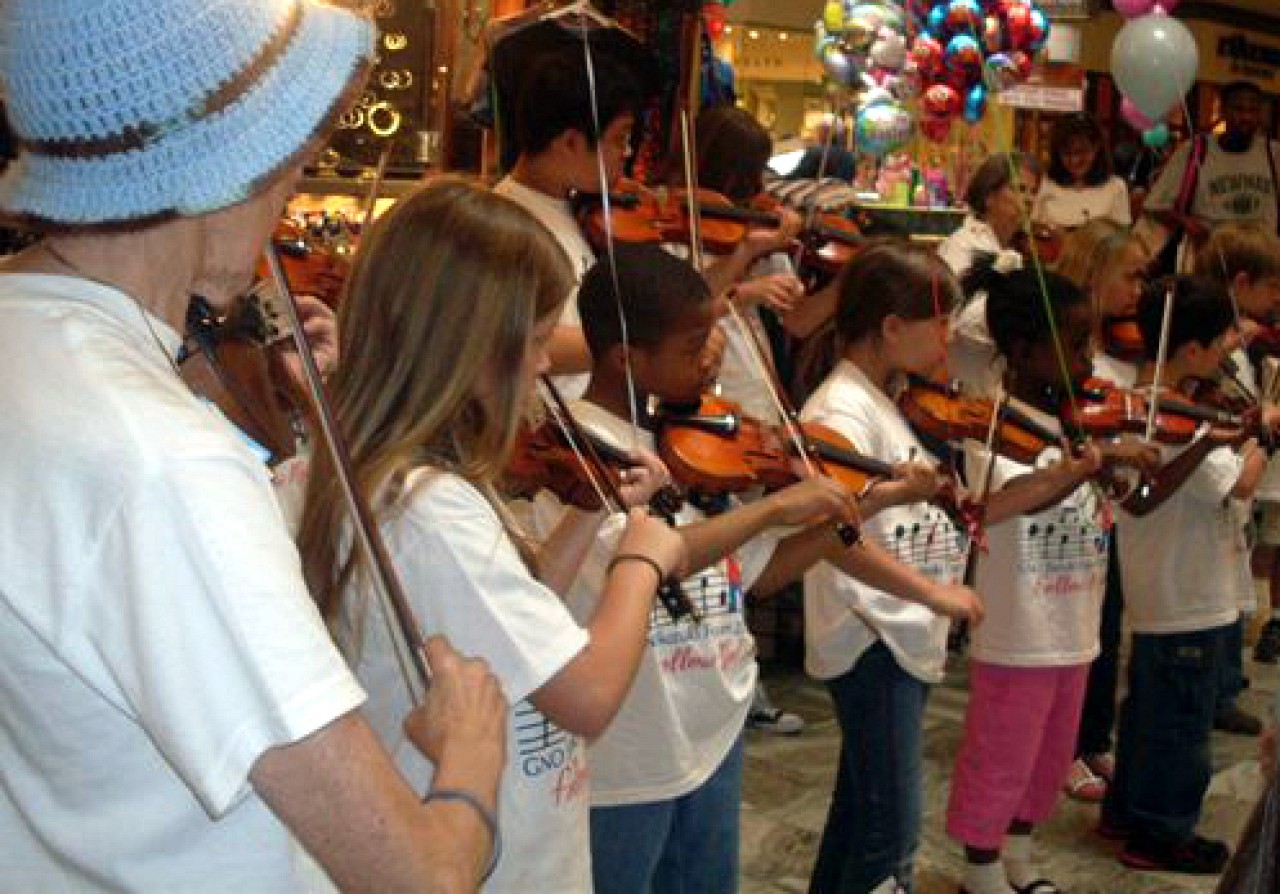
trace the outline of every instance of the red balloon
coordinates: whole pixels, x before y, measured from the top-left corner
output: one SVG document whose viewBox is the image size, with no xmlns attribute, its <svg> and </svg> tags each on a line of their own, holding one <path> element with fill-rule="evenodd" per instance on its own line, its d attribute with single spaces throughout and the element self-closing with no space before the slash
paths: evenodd
<svg viewBox="0 0 1280 894">
<path fill-rule="evenodd" d="M 1022 51 L 1015 51 L 1009 55 L 1014 64 L 1019 80 L 1024 81 L 1030 76 L 1033 64 L 1031 56 L 1027 53 Z"/>
<path fill-rule="evenodd" d="M 928 35 L 920 34 L 915 39 L 910 51 L 910 55 L 915 64 L 918 71 L 927 79 L 931 78 L 940 72 L 943 67 L 943 47 L 938 40 Z"/>
<path fill-rule="evenodd" d="M 701 12 L 708 36 L 713 40 L 717 40 L 723 35 L 726 24 L 726 13 L 725 6 L 717 0 L 712 0 L 703 4 Z"/>
<path fill-rule="evenodd" d="M 962 106 L 961 94 L 952 85 L 944 83 L 936 83 L 926 89 L 921 101 L 921 104 L 927 118 L 943 118 L 948 120 L 958 114 Z"/>
<path fill-rule="evenodd" d="M 1005 13 L 1005 23 L 1008 46 L 1013 49 L 1020 50 L 1025 50 L 1029 48 L 1032 42 L 1033 32 L 1033 25 L 1030 7 L 1019 4 L 1011 4 Z"/>
</svg>

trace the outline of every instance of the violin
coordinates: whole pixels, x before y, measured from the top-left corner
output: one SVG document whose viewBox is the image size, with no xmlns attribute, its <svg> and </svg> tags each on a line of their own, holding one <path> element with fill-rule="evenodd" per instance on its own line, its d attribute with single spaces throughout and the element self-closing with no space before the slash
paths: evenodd
<svg viewBox="0 0 1280 894">
<path fill-rule="evenodd" d="M 330 307 L 336 309 L 351 269 L 358 238 L 357 230 L 349 224 L 333 222 L 327 219 L 311 224 L 307 224 L 285 217 L 278 226 L 272 238 L 294 293 L 313 295 Z M 264 260 L 259 263 L 257 274 L 260 279 L 267 279 L 269 274 Z"/>
<path fill-rule="evenodd" d="M 743 413 L 738 403 L 707 395 L 696 408 L 663 406 L 653 420 L 657 428 L 659 453 L 675 480 L 685 487 L 710 495 L 741 492 L 754 489 L 776 490 L 791 485 L 806 476 L 795 446 L 778 426 L 768 425 Z M 894 478 L 892 466 L 856 452 L 852 443 L 834 430 L 816 423 L 797 424 L 808 456 L 816 458 L 823 472 L 857 494 L 874 481 Z"/>
<path fill-rule="evenodd" d="M 1104 349 L 1107 354 L 1119 360 L 1135 364 L 1145 359 L 1145 347 L 1141 331 L 1135 317 L 1111 317 L 1104 326 Z"/>
<path fill-rule="evenodd" d="M 290 392 L 282 354 L 282 341 L 272 337 L 272 327 L 261 299 L 255 295 L 238 300 L 226 315 L 219 318 L 204 298 L 193 298 L 188 309 L 186 335 L 177 360 L 180 376 L 192 391 L 218 406 L 230 422 L 269 453 L 268 464 L 274 466 L 295 455 L 298 434 L 294 421 L 297 417 L 297 405 Z"/>
<path fill-rule="evenodd" d="M 1120 389 L 1108 380 L 1092 378 L 1085 381 L 1072 397 L 1064 400 L 1060 413 L 1065 429 L 1078 435 L 1094 437 L 1111 437 L 1126 433 L 1146 434 L 1150 407 L 1149 399 L 1140 392 Z M 1194 439 L 1200 423 L 1200 408 L 1163 398 L 1157 402 L 1152 432 L 1153 439 L 1160 443 L 1176 445 L 1185 444 Z"/>
<path fill-rule="evenodd" d="M 635 465 L 634 460 L 625 452 L 581 430 L 577 435 L 588 442 L 578 446 L 592 451 L 600 462 L 591 470 L 608 478 L 598 490 L 585 472 L 582 458 L 573 448 L 557 423 L 551 418 L 539 426 L 523 425 L 518 432 L 511 456 L 500 480 L 501 490 L 513 499 L 531 499 L 544 489 L 553 493 L 561 503 L 586 511 L 596 511 L 606 508 L 603 492 L 620 489 L 622 482 L 622 471 Z M 671 516 L 680 510 L 684 498 L 673 488 L 665 488 L 655 495 L 652 506 L 663 515 Z"/>
<path fill-rule="evenodd" d="M 602 251 L 610 234 L 618 241 L 643 243 L 688 242 L 691 238 L 693 223 L 688 196 L 684 190 L 651 189 L 624 177 L 609 194 L 609 215 L 599 197 L 581 193 L 577 198 L 580 219 L 589 242 Z M 699 219 L 698 226 L 704 250 L 719 254 L 732 252 L 752 228 L 777 228 L 782 220 L 777 213 L 739 207 L 725 196 L 712 190 L 698 189 L 694 195 L 696 202 L 693 212 Z"/>
<path fill-rule="evenodd" d="M 864 239 L 858 226 L 853 221 L 839 215 L 827 213 L 817 213 L 811 220 L 807 219 L 799 237 L 805 248 L 804 260 L 825 273 L 837 273 L 856 256 Z"/>
<path fill-rule="evenodd" d="M 968 439 L 987 442 L 996 408 L 994 402 L 987 399 L 962 396 L 949 386 L 913 376 L 909 385 L 898 398 L 898 405 L 905 418 L 926 442 L 946 444 Z M 1001 405 L 994 442 L 998 452 L 1018 462 L 1029 464 L 1045 449 L 1062 441 L 1062 436 L 1006 402 Z"/>
</svg>

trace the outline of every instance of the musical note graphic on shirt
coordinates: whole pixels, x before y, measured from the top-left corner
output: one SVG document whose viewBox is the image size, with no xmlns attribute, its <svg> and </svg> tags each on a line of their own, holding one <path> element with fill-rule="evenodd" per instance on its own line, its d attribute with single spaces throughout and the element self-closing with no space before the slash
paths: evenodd
<svg viewBox="0 0 1280 894">
<path fill-rule="evenodd" d="M 568 734 L 543 715 L 533 704 L 526 700 L 517 705 L 515 712 L 515 725 L 518 753 L 523 757 L 528 757 L 560 746 L 569 738 Z"/>
<path fill-rule="evenodd" d="M 1107 549 L 1107 535 L 1093 519 L 1084 517 L 1077 506 L 1063 506 L 1053 515 L 1054 521 L 1042 523 L 1032 522 L 1025 524 L 1019 549 L 1020 567 L 1025 570 L 1082 570 L 1091 566 Z"/>
<path fill-rule="evenodd" d="M 945 514 L 938 510 L 930 509 L 925 515 L 924 519 L 910 524 L 901 523 L 886 531 L 880 539 L 881 545 L 899 560 L 920 570 L 926 570 L 934 566 L 950 566 L 963 567 L 967 535 L 956 527 Z"/>
<path fill-rule="evenodd" d="M 726 572 L 725 562 L 720 562 L 683 581 L 686 592 L 697 607 L 705 624 L 723 617 L 740 614 L 740 582 L 734 580 L 732 575 Z M 689 627 L 688 623 L 677 624 L 671 620 L 670 615 L 656 601 L 650 616 L 650 631 L 664 630 L 682 626 Z"/>
</svg>

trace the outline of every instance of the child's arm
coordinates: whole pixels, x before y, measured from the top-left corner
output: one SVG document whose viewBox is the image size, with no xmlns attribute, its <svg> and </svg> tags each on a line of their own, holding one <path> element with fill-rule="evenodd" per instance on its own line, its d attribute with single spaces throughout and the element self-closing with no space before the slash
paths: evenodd
<svg viewBox="0 0 1280 894">
<path fill-rule="evenodd" d="M 739 282 L 749 268 L 757 259 L 777 251 L 785 250 L 799 231 L 802 221 L 796 213 L 784 208 L 780 213 L 780 224 L 776 230 L 751 229 L 732 253 L 715 258 L 704 268 L 703 275 L 713 295 L 721 295 Z"/>
<path fill-rule="evenodd" d="M 615 563 L 606 577 L 599 604 L 587 627 L 590 639 L 586 647 L 530 697 L 537 708 L 563 729 L 588 737 L 597 737 L 608 727 L 631 686 L 647 640 L 649 618 L 657 586 L 666 578 L 683 573 L 686 559 L 681 535 L 663 522 L 647 515 L 643 509 L 633 509 L 614 558 Z"/>
<path fill-rule="evenodd" d="M 857 525 L 859 518 L 856 497 L 839 483 L 827 478 L 811 478 L 730 511 L 680 528 L 688 550 L 690 571 L 697 571 L 712 564 L 769 528 L 802 524 L 813 524 L 833 519 Z"/>
<path fill-rule="evenodd" d="M 1058 504 L 1084 481 L 1096 473 L 1101 466 L 1101 453 L 1095 445 L 1086 445 L 1079 456 L 1067 456 L 1052 465 L 1012 478 L 997 490 L 993 489 L 987 497 L 983 519 L 986 524 L 994 525 L 1019 515 L 1032 514 Z"/>
<path fill-rule="evenodd" d="M 984 613 L 981 600 L 973 590 L 965 586 L 940 584 L 912 567 L 899 561 L 875 542 L 866 540 L 851 548 L 844 545 L 830 525 L 823 525 L 794 534 L 779 544 L 769 565 L 751 589 L 754 596 L 769 596 L 817 561 L 828 561 L 849 575 L 872 587 L 927 607 L 939 614 L 954 618 L 964 618 L 979 624 Z"/>
<path fill-rule="evenodd" d="M 603 510 L 585 511 L 566 506 L 555 526 L 538 549 L 538 576 L 543 584 L 562 596 L 567 594 L 577 578 L 582 565 L 596 542 L 601 526 L 609 514 Z M 650 451 L 638 448 L 630 452 L 636 464 L 623 470 L 619 490 L 624 503 L 623 509 L 647 505 L 657 492 L 671 481 L 668 470 L 658 457 Z"/>
<path fill-rule="evenodd" d="M 1148 487 L 1138 489 L 1120 505 L 1133 516 L 1145 516 L 1156 510 L 1185 484 L 1213 450 L 1219 447 L 1239 445 L 1244 436 L 1243 432 L 1236 430 L 1212 429 L 1155 472 Z M 1245 466 L 1229 495 L 1236 496 L 1238 487 L 1246 499 L 1256 488 L 1266 464 L 1265 454 L 1257 450 L 1250 452 L 1263 455 L 1255 459 L 1246 454 Z"/>
</svg>

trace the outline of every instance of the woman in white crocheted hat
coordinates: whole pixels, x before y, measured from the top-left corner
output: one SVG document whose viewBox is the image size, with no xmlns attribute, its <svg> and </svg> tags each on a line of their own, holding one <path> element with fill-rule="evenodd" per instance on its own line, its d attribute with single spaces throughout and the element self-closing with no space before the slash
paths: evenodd
<svg viewBox="0 0 1280 894">
<path fill-rule="evenodd" d="M 45 232 L 45 239 L 0 267 L 0 702 L 0 876 L 6 890 L 292 891 L 328 886 L 294 846 L 295 835 L 341 888 L 377 890 L 475 889 L 493 846 L 493 805 L 504 749 L 505 703 L 487 669 L 433 642 L 436 684 L 426 706 L 409 717 L 414 740 L 438 765 L 426 806 L 397 773 L 356 710 L 363 698 L 313 606 L 263 468 L 223 419 L 184 388 L 173 363 L 189 300 L 196 293 L 222 308 L 243 291 L 307 153 L 362 81 L 374 48 L 372 23 L 352 13 L 308 0 L 6 0 L 0 7 L 0 80 L 22 153 L 0 179 L 0 207 L 7 218 Z"/>
</svg>

